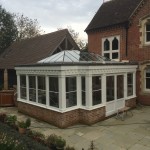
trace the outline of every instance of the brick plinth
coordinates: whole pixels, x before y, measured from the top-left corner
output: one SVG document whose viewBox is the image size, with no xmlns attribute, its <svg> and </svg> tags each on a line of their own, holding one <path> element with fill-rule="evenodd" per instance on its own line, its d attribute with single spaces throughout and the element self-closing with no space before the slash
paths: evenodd
<svg viewBox="0 0 150 150">
<path fill-rule="evenodd" d="M 133 98 L 125 101 L 125 106 L 133 108 L 136 107 L 136 98 Z"/>
<path fill-rule="evenodd" d="M 65 128 L 76 124 L 81 123 L 85 124 L 90 125 L 104 119 L 105 115 L 105 107 L 102 107 L 94 110 L 88 111 L 89 110 L 78 109 L 63 113 L 62 113 L 47 109 L 32 105 L 21 102 L 18 102 L 18 111 L 24 113 L 28 115 L 44 121 L 56 126 L 60 128 Z"/>
<path fill-rule="evenodd" d="M 150 94 L 142 94 L 138 96 L 138 102 L 143 105 L 149 105 L 150 107 Z"/>
</svg>

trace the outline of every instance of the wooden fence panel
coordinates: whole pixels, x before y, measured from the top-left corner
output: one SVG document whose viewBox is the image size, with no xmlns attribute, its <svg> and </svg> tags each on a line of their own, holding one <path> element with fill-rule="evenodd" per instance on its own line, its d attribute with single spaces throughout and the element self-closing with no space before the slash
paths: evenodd
<svg viewBox="0 0 150 150">
<path fill-rule="evenodd" d="M 0 106 L 14 106 L 14 91 L 1 91 L 0 94 Z"/>
</svg>

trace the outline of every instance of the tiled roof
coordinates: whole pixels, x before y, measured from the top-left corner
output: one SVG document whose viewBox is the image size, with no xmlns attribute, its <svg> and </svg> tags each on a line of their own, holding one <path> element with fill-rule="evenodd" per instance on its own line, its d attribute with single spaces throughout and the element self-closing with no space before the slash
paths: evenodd
<svg viewBox="0 0 150 150">
<path fill-rule="evenodd" d="M 110 1 L 103 3 L 97 12 L 88 26 L 85 30 L 86 32 L 91 30 L 98 29 L 111 26 L 114 25 L 120 24 L 128 22 L 130 17 L 134 11 L 143 0 L 110 0 Z"/>
<path fill-rule="evenodd" d="M 60 44 L 64 39 L 66 37 L 71 41 L 74 46 L 75 49 L 78 49 L 78 47 L 72 38 L 67 29 L 63 29 L 65 30 L 61 30 L 47 34 L 36 37 L 29 39 L 24 40 L 20 42 L 16 42 L 14 43 L 7 49 L 5 51 L 0 57 L 0 68 L 3 69 L 7 68 L 8 69 L 13 69 L 14 67 L 15 66 L 21 64 L 28 64 L 35 63 L 38 61 L 51 55 L 54 51 Z"/>
</svg>

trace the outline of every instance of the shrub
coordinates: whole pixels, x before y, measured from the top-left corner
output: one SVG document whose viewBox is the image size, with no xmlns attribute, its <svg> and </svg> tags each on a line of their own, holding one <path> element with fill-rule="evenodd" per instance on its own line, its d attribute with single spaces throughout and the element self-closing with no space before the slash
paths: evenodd
<svg viewBox="0 0 150 150">
<path fill-rule="evenodd" d="M 15 115 L 10 115 L 6 117 L 6 122 L 7 124 L 12 126 L 15 125 L 15 124 L 17 120 L 17 116 Z"/>
<path fill-rule="evenodd" d="M 5 133 L 1 133 L 0 136 L 0 149 L 3 150 L 25 150 L 25 147 L 21 144 L 23 143 L 21 143 L 17 140 L 13 140 L 15 139 L 9 136 Z"/>
<path fill-rule="evenodd" d="M 29 130 L 27 133 L 28 136 L 32 138 L 38 142 L 42 144 L 45 144 L 45 135 L 37 131 L 33 131 Z"/>
<path fill-rule="evenodd" d="M 9 135 L 9 137 L 13 137 L 13 140 L 21 144 L 22 145 L 20 146 L 25 148 L 25 150 L 49 150 L 49 148 L 43 145 L 42 145 L 39 143 L 35 141 L 33 143 L 33 140 L 25 134 L 25 135 L 18 134 L 18 132 L 10 127 L 6 124 L 4 124 L 0 122 L 0 135 L 2 134 Z M 1 150 L 6 150 L 1 148 L 0 149 L 0 150 L 3 149 Z M 6 149 L 9 150 L 13 150 L 13 149 Z M 15 148 L 14 150 L 17 150 Z M 23 149 L 18 149 L 21 150 Z"/>
<path fill-rule="evenodd" d="M 30 118 L 27 118 L 26 121 L 18 121 L 18 126 L 21 128 L 25 128 L 25 129 L 30 127 L 31 123 L 31 122 Z"/>
<path fill-rule="evenodd" d="M 46 141 L 47 146 L 51 148 L 56 149 L 56 142 L 58 137 L 56 136 L 58 135 L 52 134 L 49 136 L 48 137 Z"/>
<path fill-rule="evenodd" d="M 3 122 L 4 123 L 7 116 L 5 113 L 0 113 L 0 122 Z"/>
<path fill-rule="evenodd" d="M 63 138 L 59 136 L 56 141 L 56 147 L 58 148 L 62 148 L 62 149 L 66 146 L 66 142 Z"/>
</svg>

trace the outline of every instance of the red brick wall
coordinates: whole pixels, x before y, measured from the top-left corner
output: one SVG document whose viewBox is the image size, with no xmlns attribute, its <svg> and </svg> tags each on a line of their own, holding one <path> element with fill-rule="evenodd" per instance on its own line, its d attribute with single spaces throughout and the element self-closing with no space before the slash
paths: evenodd
<svg viewBox="0 0 150 150">
<path fill-rule="evenodd" d="M 61 113 L 50 110 L 43 108 L 28 104 L 22 102 L 18 102 L 18 111 L 19 111 L 26 114 L 31 116 L 49 123 L 56 126 L 60 128 L 65 128 L 76 124 L 81 123 L 85 124 L 90 125 L 104 119 L 105 115 L 105 109 L 104 107 L 89 111 L 87 110 L 83 110 L 79 109 L 70 111 L 65 113 Z"/>
<path fill-rule="evenodd" d="M 120 35 L 120 52 L 121 56 L 120 60 L 126 60 L 124 59 L 134 60 L 138 61 L 149 60 L 150 58 L 150 44 L 149 46 L 145 46 L 141 48 L 140 47 L 140 37 L 142 33 L 140 33 L 139 20 L 141 18 L 147 15 L 148 14 L 150 14 L 150 0 L 147 0 L 147 2 L 145 2 L 144 6 L 142 6 L 136 14 L 132 17 L 132 21 L 131 25 L 128 30 L 128 40 L 127 44 L 128 50 L 128 57 L 126 58 L 126 31 L 124 27 L 117 27 L 117 26 L 112 28 L 99 30 L 91 32 L 88 33 L 88 47 L 89 51 L 97 53 L 102 54 L 101 50 L 102 48 L 102 38 L 116 35 Z"/>
<path fill-rule="evenodd" d="M 136 98 L 131 98 L 133 99 L 127 100 L 125 102 L 125 106 L 133 108 L 136 107 Z"/>
<path fill-rule="evenodd" d="M 150 14 L 150 0 L 147 0 L 144 5 L 140 8 L 139 9 L 139 10 L 135 16 L 133 16 L 131 25 L 129 29 L 128 36 L 128 59 L 131 60 L 141 61 L 148 60 L 150 59 L 150 45 L 148 46 L 144 46 L 140 48 L 140 43 L 141 45 L 140 38 L 140 37 L 142 33 L 140 31 L 139 20 L 145 16 L 149 14 Z"/>
<path fill-rule="evenodd" d="M 120 59 L 123 60 L 121 59 L 125 59 L 126 53 L 126 40 L 123 39 L 126 39 L 126 32 L 125 28 L 121 27 L 114 27 L 116 28 L 111 28 L 107 30 L 106 29 L 101 31 L 97 31 L 91 32 L 88 34 L 88 48 L 90 52 L 96 52 L 94 53 L 102 54 L 102 38 L 112 36 L 120 35 L 120 51 L 121 55 Z"/>
</svg>

